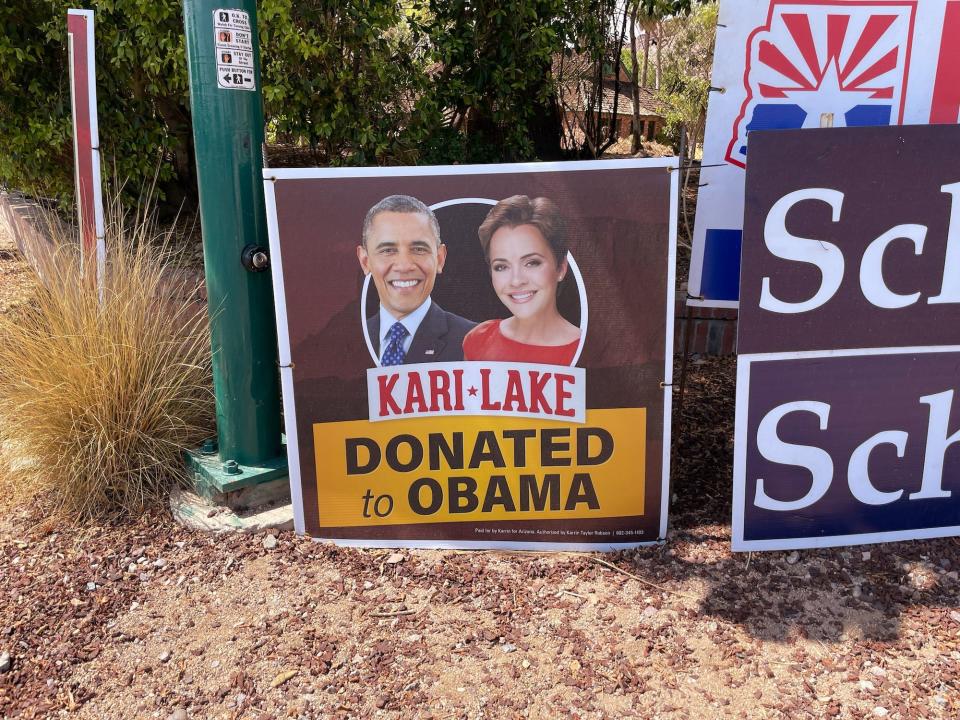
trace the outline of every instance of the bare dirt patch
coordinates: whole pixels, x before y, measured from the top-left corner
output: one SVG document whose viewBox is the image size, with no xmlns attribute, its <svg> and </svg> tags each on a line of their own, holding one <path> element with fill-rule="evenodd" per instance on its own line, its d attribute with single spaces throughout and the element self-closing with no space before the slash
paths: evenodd
<svg viewBox="0 0 960 720">
<path fill-rule="evenodd" d="M 667 545 L 608 555 L 359 550 L 328 546 L 282 533 L 274 550 L 264 549 L 263 535 L 203 535 L 175 526 L 162 514 L 128 525 L 87 529 L 34 527 L 26 510 L 0 523 L 0 651 L 11 655 L 11 669 L 0 675 L 0 715 L 5 717 L 150 718 L 665 718 L 956 718 L 960 712 L 960 542 L 954 539 L 805 552 L 734 555 L 729 552 L 729 400 L 733 360 L 711 360 L 693 366 L 677 439 L 684 459 L 675 458 L 673 531 Z"/>
<path fill-rule="evenodd" d="M 127 524 L 93 527 L 51 526 L 26 507 L 0 512 L 0 718 L 170 719 L 391 718 L 723 718 L 953 719 L 960 715 L 960 541 L 953 539 L 804 552 L 733 555 L 729 551 L 734 359 L 704 359 L 692 362 L 683 407 L 675 412 L 671 537 L 666 545 L 608 555 L 359 550 L 332 547 L 282 533 L 274 550 L 264 548 L 264 535 L 206 535 L 175 526 L 163 512 Z M 29 271 L 0 238 L 0 309 L 28 299 Z"/>
<path fill-rule="evenodd" d="M 27 301 L 31 295 L 31 290 L 33 286 L 32 272 L 23 260 L 16 247 L 13 236 L 5 222 L 0 217 L 0 312 L 7 312 Z"/>
<path fill-rule="evenodd" d="M 0 712 L 9 717 L 145 718 L 512 717 L 811 718 L 954 718 L 958 711 L 958 651 L 957 577 L 945 568 L 960 560 L 954 540 L 892 545 L 871 549 L 806 552 L 794 562 L 786 553 L 732 557 L 724 527 L 699 527 L 696 540 L 679 537 L 666 546 L 607 556 L 361 550 L 336 548 L 282 534 L 274 550 L 265 550 L 262 536 L 210 536 L 186 531 L 157 516 L 129 526 L 85 531 L 29 532 L 26 515 L 4 523 L 0 570 L 5 579 L 0 642 L 12 655 L 13 669 L 0 677 Z"/>
</svg>

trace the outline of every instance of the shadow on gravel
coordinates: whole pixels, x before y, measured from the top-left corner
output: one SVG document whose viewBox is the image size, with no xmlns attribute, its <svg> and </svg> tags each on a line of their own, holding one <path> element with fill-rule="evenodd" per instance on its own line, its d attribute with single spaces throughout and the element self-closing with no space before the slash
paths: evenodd
<svg viewBox="0 0 960 720">
<path fill-rule="evenodd" d="M 922 613 L 924 621 L 951 628 L 960 622 L 957 574 L 960 569 L 960 540 L 954 538 L 792 552 L 730 553 L 730 535 L 735 377 L 735 357 L 694 359 L 689 366 L 683 406 L 675 397 L 671 517 L 668 543 L 656 550 L 642 550 L 608 558 L 618 566 L 661 585 L 701 580 L 708 588 L 698 613 L 738 624 L 755 639 L 789 641 L 801 637 L 827 642 L 851 639 L 890 641 L 901 637 L 901 617 Z"/>
</svg>

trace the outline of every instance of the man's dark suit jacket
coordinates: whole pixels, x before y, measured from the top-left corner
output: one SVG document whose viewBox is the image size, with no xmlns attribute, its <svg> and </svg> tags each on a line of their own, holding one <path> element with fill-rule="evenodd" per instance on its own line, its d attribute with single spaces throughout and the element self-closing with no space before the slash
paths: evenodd
<svg viewBox="0 0 960 720">
<path fill-rule="evenodd" d="M 444 310 L 434 301 L 427 312 L 416 332 L 404 360 L 404 364 L 463 361 L 462 345 L 464 336 L 477 324 Z M 380 357 L 380 325 L 378 312 L 367 319 L 368 332 L 375 351 Z"/>
</svg>

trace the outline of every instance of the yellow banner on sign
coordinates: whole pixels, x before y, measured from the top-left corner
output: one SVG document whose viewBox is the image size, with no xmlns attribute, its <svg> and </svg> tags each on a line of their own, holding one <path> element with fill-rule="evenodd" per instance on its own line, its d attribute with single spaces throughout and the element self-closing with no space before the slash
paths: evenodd
<svg viewBox="0 0 960 720">
<path fill-rule="evenodd" d="M 585 424 L 487 415 L 450 418 L 431 417 L 392 422 L 352 421 L 314 424 L 314 438 L 320 527 L 374 526 L 449 522 L 505 521 L 543 519 L 596 519 L 642 515 L 644 511 L 646 449 L 646 410 L 642 408 L 587 410 Z"/>
</svg>

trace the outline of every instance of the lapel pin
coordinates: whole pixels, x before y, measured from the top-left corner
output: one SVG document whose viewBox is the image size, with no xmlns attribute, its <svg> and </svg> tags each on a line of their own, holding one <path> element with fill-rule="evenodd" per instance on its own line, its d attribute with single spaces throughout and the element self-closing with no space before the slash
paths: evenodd
<svg viewBox="0 0 960 720">
<path fill-rule="evenodd" d="M 425 356 L 426 355 L 432 355 L 436 352 L 435 351 L 434 349 L 428 349 L 424 351 Z"/>
</svg>

